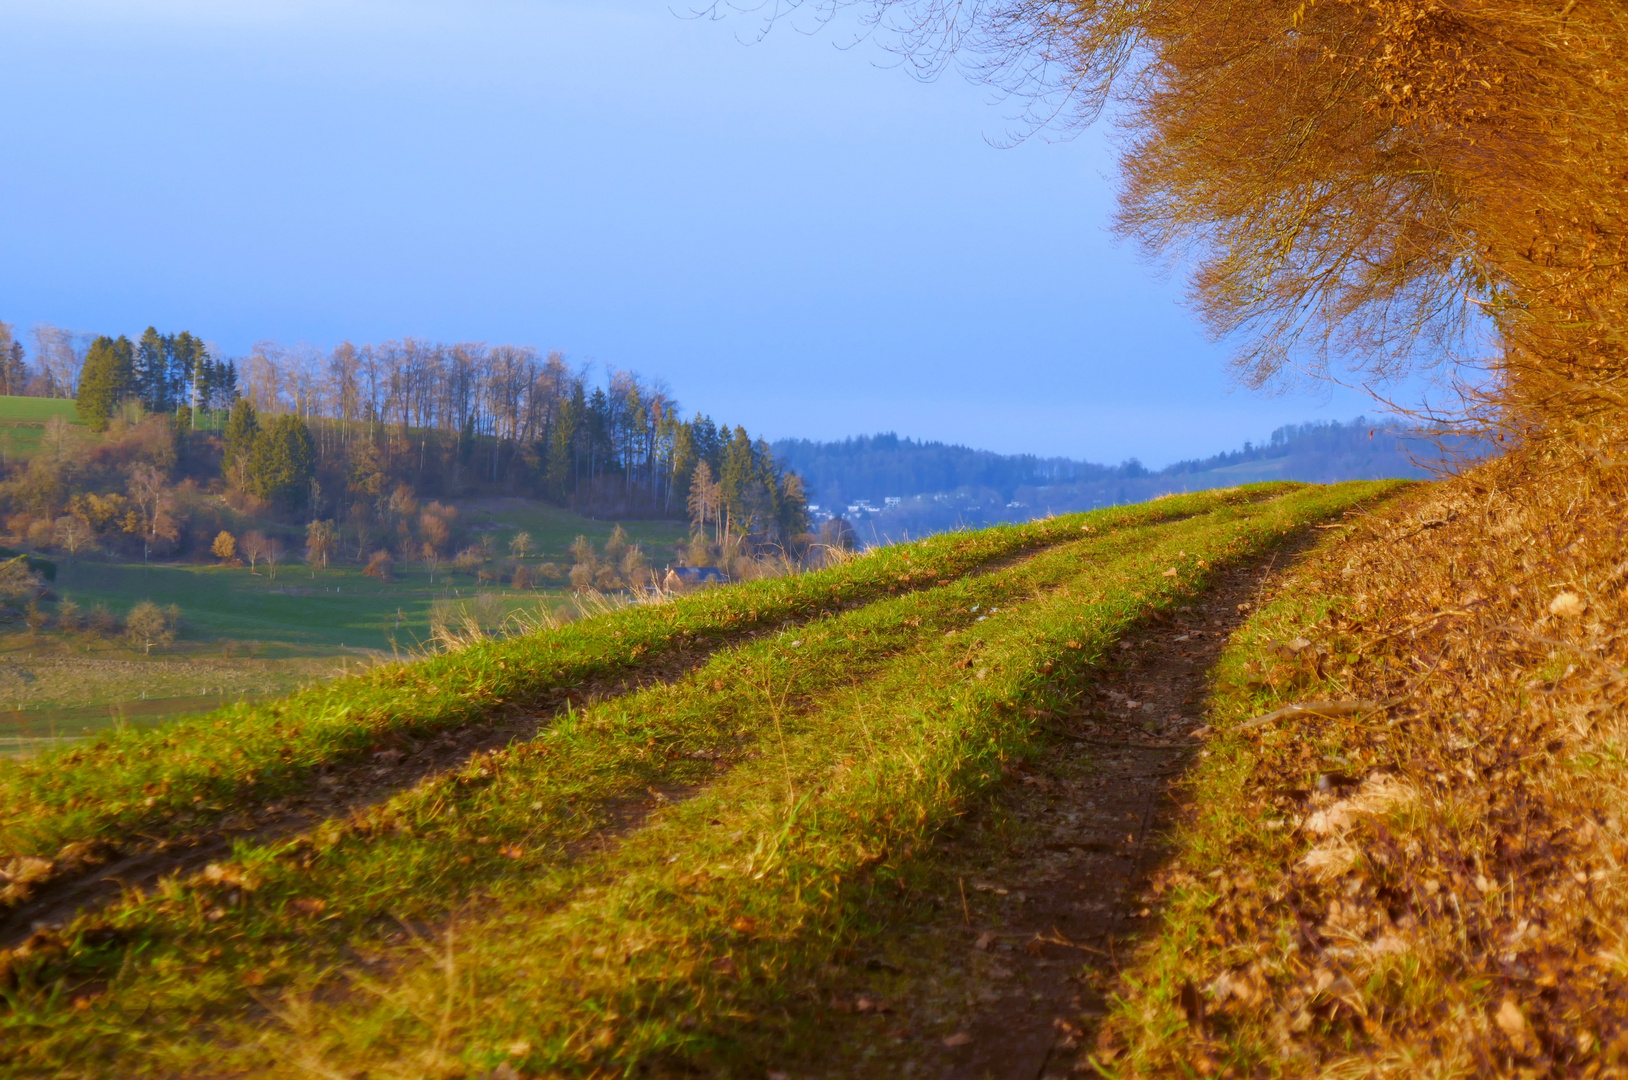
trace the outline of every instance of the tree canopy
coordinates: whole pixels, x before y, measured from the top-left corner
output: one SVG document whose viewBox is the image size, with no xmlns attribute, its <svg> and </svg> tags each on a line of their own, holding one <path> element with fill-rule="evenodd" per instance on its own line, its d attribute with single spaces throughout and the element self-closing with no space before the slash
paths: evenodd
<svg viewBox="0 0 1628 1080">
<path fill-rule="evenodd" d="M 1124 133 L 1119 229 L 1148 250 L 1189 269 L 1193 301 L 1214 335 L 1237 341 L 1236 370 L 1255 385 L 1345 367 L 1367 380 L 1474 353 L 1477 327 L 1490 326 L 1498 345 L 1492 381 L 1471 392 L 1493 411 L 1547 424 L 1628 405 L 1619 386 L 1628 349 L 1622 326 L 1628 279 L 1628 227 L 1620 185 L 1628 170 L 1628 10 L 1617 4 L 1507 0 L 1204 0 L 1153 4 L 1130 0 L 775 0 L 771 17 L 855 8 L 924 74 L 953 63 L 1027 99 L 1037 122 L 1089 123 L 1107 106 Z"/>
</svg>

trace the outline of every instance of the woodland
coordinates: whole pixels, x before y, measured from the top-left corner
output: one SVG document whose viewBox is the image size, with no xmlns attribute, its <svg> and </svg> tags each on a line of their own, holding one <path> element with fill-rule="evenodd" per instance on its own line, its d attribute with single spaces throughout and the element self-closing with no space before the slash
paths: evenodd
<svg viewBox="0 0 1628 1080">
<path fill-rule="evenodd" d="M 593 518 L 690 518 L 711 543 L 735 550 L 791 549 L 809 528 L 800 477 L 781 468 L 766 443 L 697 415 L 684 420 L 667 391 L 628 372 L 611 372 L 604 385 L 590 385 L 588 371 L 570 369 L 561 356 L 520 347 L 392 342 L 377 346 L 342 345 L 326 354 L 261 345 L 242 360 L 220 359 L 190 333 L 91 338 L 75 371 L 52 360 L 55 330 L 37 327 L 33 362 L 7 325 L 0 324 L 0 345 L 22 390 L 75 400 L 80 425 L 47 420 L 38 453 L 8 463 L 0 497 L 7 534 L 36 549 L 74 554 L 94 549 L 156 557 L 211 557 L 218 533 L 247 517 L 292 537 L 291 546 L 366 563 L 381 553 L 399 559 L 452 555 L 454 499 L 514 495 L 546 501 Z"/>
</svg>

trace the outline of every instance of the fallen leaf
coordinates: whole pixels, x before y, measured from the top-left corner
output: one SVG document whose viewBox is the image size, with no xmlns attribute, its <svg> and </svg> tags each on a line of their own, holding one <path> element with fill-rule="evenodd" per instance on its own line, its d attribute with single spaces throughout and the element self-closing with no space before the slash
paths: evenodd
<svg viewBox="0 0 1628 1080">
<path fill-rule="evenodd" d="M 1162 577 L 1174 577 L 1178 576 L 1178 571 L 1176 567 L 1171 567 L 1162 572 Z"/>
<path fill-rule="evenodd" d="M 318 915 L 327 908 L 327 901 L 319 898 L 301 898 L 293 901 L 292 906 L 300 912 L 310 915 Z"/>
<path fill-rule="evenodd" d="M 974 948 L 985 951 L 998 940 L 998 935 L 992 931 L 986 931 L 979 934 L 974 943 Z"/>
<path fill-rule="evenodd" d="M 503 845 L 499 850 L 500 854 L 510 859 L 518 859 L 522 858 L 524 854 L 524 849 L 520 846 L 512 843 Z"/>
<path fill-rule="evenodd" d="M 754 918 L 747 916 L 740 916 L 733 921 L 732 928 L 736 931 L 742 933 L 752 933 L 757 930 L 758 924 Z"/>
<path fill-rule="evenodd" d="M 1581 598 L 1575 593 L 1568 591 L 1562 591 L 1548 604 L 1548 610 L 1551 614 L 1561 617 L 1571 617 L 1581 614 L 1585 606 Z"/>
<path fill-rule="evenodd" d="M 950 1048 L 956 1048 L 967 1044 L 972 1041 L 971 1035 L 965 1032 L 959 1032 L 946 1037 L 942 1041 L 944 1046 Z"/>
<path fill-rule="evenodd" d="M 1527 1030 L 1527 1021 L 1513 997 L 1505 997 L 1495 1017 L 1498 1027 L 1510 1038 L 1518 1043 L 1525 1041 Z"/>
</svg>

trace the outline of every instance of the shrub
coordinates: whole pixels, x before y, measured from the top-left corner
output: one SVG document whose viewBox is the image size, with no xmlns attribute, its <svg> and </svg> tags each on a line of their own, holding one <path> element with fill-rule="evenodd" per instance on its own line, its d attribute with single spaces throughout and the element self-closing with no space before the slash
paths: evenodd
<svg viewBox="0 0 1628 1080">
<path fill-rule="evenodd" d="M 58 626 L 65 631 L 76 631 L 81 629 L 83 621 L 79 613 L 79 605 L 70 599 L 64 598 L 58 606 L 57 615 Z"/>
<path fill-rule="evenodd" d="M 393 564 L 389 552 L 381 548 L 372 555 L 363 571 L 364 576 L 370 576 L 387 583 L 393 580 Z"/>
<path fill-rule="evenodd" d="M 591 564 L 579 562 L 570 570 L 569 579 L 572 587 L 578 589 L 588 589 L 594 585 L 595 575 L 595 569 Z"/>
<path fill-rule="evenodd" d="M 512 580 L 512 587 L 516 589 L 529 589 L 533 587 L 536 581 L 533 569 L 523 564 L 516 567 Z"/>
<path fill-rule="evenodd" d="M 0 564 L 0 603 L 18 605 L 37 599 L 43 590 L 43 581 L 39 573 L 35 572 L 26 556 L 16 556 Z"/>
<path fill-rule="evenodd" d="M 112 613 L 105 604 L 98 602 L 92 608 L 86 621 L 87 629 L 94 633 L 104 635 L 111 635 L 120 631 L 120 625 L 118 619 Z"/>
<path fill-rule="evenodd" d="M 173 605 L 165 610 L 150 601 L 142 601 L 133 607 L 125 621 L 126 634 L 135 644 L 144 644 L 149 648 L 153 645 L 170 645 L 175 639 L 180 619 L 180 609 Z"/>
<path fill-rule="evenodd" d="M 211 549 L 212 554 L 223 561 L 230 561 L 235 558 L 237 549 L 237 540 L 230 532 L 223 530 L 214 539 Z"/>
</svg>

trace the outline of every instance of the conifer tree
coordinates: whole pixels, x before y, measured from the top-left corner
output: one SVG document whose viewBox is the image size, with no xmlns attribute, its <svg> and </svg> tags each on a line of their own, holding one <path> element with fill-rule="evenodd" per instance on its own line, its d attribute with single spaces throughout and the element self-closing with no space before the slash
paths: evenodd
<svg viewBox="0 0 1628 1080">
<path fill-rule="evenodd" d="M 308 426 L 297 416 L 285 414 L 276 417 L 254 439 L 249 452 L 245 480 L 247 489 L 258 498 L 295 510 L 303 508 L 309 497 L 315 470 L 315 444 Z"/>
<path fill-rule="evenodd" d="M 169 390 L 169 373 L 171 341 L 150 325 L 144 332 L 136 345 L 134 361 L 134 380 L 136 393 L 145 409 L 150 412 L 169 412 L 172 406 Z"/>
<path fill-rule="evenodd" d="M 234 402 L 225 427 L 224 437 L 223 472 L 229 472 L 235 463 L 246 455 L 259 431 L 257 414 L 249 400 L 240 398 Z"/>
<path fill-rule="evenodd" d="M 132 378 L 132 348 L 128 338 L 122 336 L 116 341 L 104 335 L 95 339 L 87 353 L 79 378 L 76 409 L 80 421 L 97 432 L 106 430 L 110 418 L 130 391 Z"/>
</svg>

